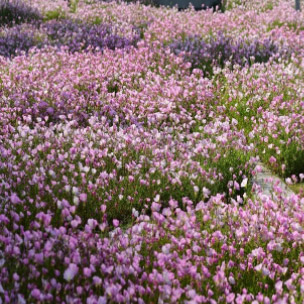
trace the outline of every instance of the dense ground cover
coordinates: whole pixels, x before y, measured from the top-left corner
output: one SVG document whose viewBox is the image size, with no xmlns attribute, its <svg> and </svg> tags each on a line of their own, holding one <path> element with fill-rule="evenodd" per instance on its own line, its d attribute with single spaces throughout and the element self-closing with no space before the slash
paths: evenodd
<svg viewBox="0 0 304 304">
<path fill-rule="evenodd" d="M 274 185 L 273 198 L 263 195 L 253 181 L 260 161 L 297 189 L 304 178 L 304 14 L 293 10 L 293 1 L 227 1 L 225 13 L 159 8 L 140 4 L 94 1 L 35 0 L 0 2 L 0 303 L 297 303 L 304 302 L 304 192 L 286 198 L 280 188 Z"/>
</svg>

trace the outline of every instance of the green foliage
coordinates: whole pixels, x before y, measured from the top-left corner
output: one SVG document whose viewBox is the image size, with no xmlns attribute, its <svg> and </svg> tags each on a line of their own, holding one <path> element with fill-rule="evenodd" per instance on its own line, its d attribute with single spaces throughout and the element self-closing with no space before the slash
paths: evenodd
<svg viewBox="0 0 304 304">
<path fill-rule="evenodd" d="M 304 30 L 304 25 L 302 25 L 295 21 L 296 22 L 283 22 L 279 20 L 275 20 L 272 24 L 271 22 L 267 27 L 267 30 L 268 32 L 276 28 L 286 27 L 290 30 L 296 32 L 298 35 L 299 33 L 299 32 Z"/>
<path fill-rule="evenodd" d="M 118 93 L 121 86 L 120 80 L 115 78 L 114 78 L 108 82 L 107 87 L 108 93 L 114 93 L 116 95 Z"/>
<path fill-rule="evenodd" d="M 148 24 L 147 23 L 143 23 L 136 26 L 136 27 L 139 32 L 140 38 L 140 39 L 144 39 L 144 33 L 147 28 L 148 28 Z"/>
<path fill-rule="evenodd" d="M 80 0 L 71 0 L 69 5 L 70 9 L 71 14 L 72 13 L 76 13 L 79 1 Z"/>
<path fill-rule="evenodd" d="M 232 9 L 238 6 L 240 6 L 245 2 L 242 0 L 227 0 L 225 1 L 224 2 L 222 8 L 223 11 L 229 10 L 233 10 Z"/>
<path fill-rule="evenodd" d="M 93 18 L 90 22 L 95 25 L 99 25 L 103 22 L 102 18 L 101 18 L 97 16 Z"/>
<path fill-rule="evenodd" d="M 290 185 L 289 186 L 293 192 L 294 191 L 297 194 L 301 195 L 303 198 L 304 192 L 304 183 L 299 183 Z"/>
<path fill-rule="evenodd" d="M 267 99 L 262 98 L 254 100 L 255 98 L 253 89 L 252 94 L 245 93 L 240 85 L 235 88 L 239 94 L 233 98 L 230 97 L 230 85 L 221 73 L 213 78 L 215 85 L 221 85 L 221 89 L 218 92 L 217 99 L 223 107 L 225 115 L 237 121 L 237 128 L 243 131 L 247 138 L 248 142 L 253 144 L 256 149 L 255 153 L 259 156 L 262 161 L 269 166 L 272 171 L 282 177 L 289 177 L 293 174 L 297 175 L 304 172 L 304 151 L 301 142 L 296 133 L 292 130 L 288 133 L 284 132 L 285 127 L 277 124 L 277 134 L 273 136 L 263 127 L 260 132 L 256 134 L 254 138 L 250 138 L 250 134 L 260 124 L 264 126 L 265 122 L 262 115 L 270 106 L 271 101 L 278 96 L 282 95 L 282 102 L 287 102 L 292 99 L 296 98 L 295 92 L 291 89 L 283 86 L 276 92 L 270 92 Z M 288 115 L 289 111 L 293 109 L 282 108 L 278 110 L 281 115 Z M 276 163 L 270 163 L 269 161 L 270 157 L 276 157 Z M 294 105 L 294 111 L 298 112 L 297 105 Z M 266 143 L 261 139 L 265 137 L 267 138 Z M 242 84 L 242 80 L 237 80 Z"/>
<path fill-rule="evenodd" d="M 66 17 L 65 11 L 61 8 L 59 7 L 54 10 L 46 11 L 45 15 L 44 16 L 44 21 L 47 21 L 55 19 L 56 20 L 65 19 Z"/>
<path fill-rule="evenodd" d="M 273 2 L 272 1 L 268 1 L 267 3 L 266 1 L 266 4 L 264 8 L 265 11 L 272 10 L 273 10 L 274 6 Z"/>
<path fill-rule="evenodd" d="M 208 167 L 217 171 L 219 175 L 218 179 L 212 184 L 209 187 L 213 196 L 219 193 L 224 193 L 227 199 L 233 198 L 236 199 L 238 195 L 243 196 L 245 192 L 250 195 L 250 191 L 252 186 L 251 180 L 253 167 L 250 164 L 250 160 L 253 155 L 249 152 L 245 152 L 241 150 L 232 147 L 228 147 L 224 149 L 220 149 L 217 151 L 221 156 L 217 159 L 215 158 L 210 160 Z M 248 178 L 248 182 L 247 186 L 238 190 L 234 189 L 233 186 L 228 186 L 229 182 L 237 182 L 240 186 L 244 177 Z M 229 188 L 231 189 L 229 194 Z M 240 174 L 241 170 L 243 172 Z"/>
<path fill-rule="evenodd" d="M 285 132 L 281 132 L 281 134 L 276 138 L 265 134 L 268 138 L 268 143 L 261 142 L 258 146 L 259 155 L 264 162 L 268 164 L 272 171 L 278 174 L 283 177 L 289 177 L 294 174 L 298 176 L 300 173 L 304 173 L 304 151 L 301 144 L 297 142 L 297 141 L 292 135 Z M 272 163 L 268 160 L 272 157 L 276 157 L 276 162 Z M 281 152 L 278 155 L 277 150 Z"/>
</svg>

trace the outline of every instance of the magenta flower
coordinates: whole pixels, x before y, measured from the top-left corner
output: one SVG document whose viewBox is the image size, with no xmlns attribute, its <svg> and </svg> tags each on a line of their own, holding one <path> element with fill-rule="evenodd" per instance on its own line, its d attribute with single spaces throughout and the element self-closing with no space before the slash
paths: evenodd
<svg viewBox="0 0 304 304">
<path fill-rule="evenodd" d="M 113 223 L 114 227 L 118 227 L 119 225 L 119 220 L 115 219 L 113 219 Z"/>
</svg>

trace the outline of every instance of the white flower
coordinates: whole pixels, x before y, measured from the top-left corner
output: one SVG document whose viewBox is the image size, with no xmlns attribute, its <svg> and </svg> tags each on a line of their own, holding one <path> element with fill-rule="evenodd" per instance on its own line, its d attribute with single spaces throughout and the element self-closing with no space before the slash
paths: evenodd
<svg viewBox="0 0 304 304">
<path fill-rule="evenodd" d="M 73 201 L 73 202 L 77 207 L 79 204 L 79 198 L 76 196 L 74 196 Z"/>
<path fill-rule="evenodd" d="M 56 176 L 56 175 L 54 171 L 50 169 L 48 172 L 50 176 L 51 175 L 54 179 Z"/>
<path fill-rule="evenodd" d="M 136 219 L 139 215 L 139 212 L 134 208 L 132 210 L 132 214 Z"/>
<path fill-rule="evenodd" d="M 244 179 L 243 180 L 241 184 L 242 189 L 243 188 L 247 186 L 248 179 L 246 178 Z"/>
<path fill-rule="evenodd" d="M 261 264 L 257 265 L 254 269 L 257 271 L 261 271 L 263 266 L 262 262 Z"/>
<path fill-rule="evenodd" d="M 234 285 L 235 284 L 235 280 L 233 276 L 229 276 L 229 279 L 228 279 L 231 285 Z"/>
<path fill-rule="evenodd" d="M 90 167 L 86 166 L 84 168 L 83 166 L 83 170 L 86 174 L 87 173 L 90 171 Z"/>
<path fill-rule="evenodd" d="M 62 203 L 59 199 L 57 202 L 57 207 L 60 209 L 62 209 Z"/>
<path fill-rule="evenodd" d="M 205 187 L 203 187 L 203 192 L 204 198 L 208 198 L 211 192 L 210 191 L 210 190 Z"/>
<path fill-rule="evenodd" d="M 232 125 L 237 125 L 238 123 L 238 121 L 237 120 L 233 118 L 232 121 Z"/>
</svg>

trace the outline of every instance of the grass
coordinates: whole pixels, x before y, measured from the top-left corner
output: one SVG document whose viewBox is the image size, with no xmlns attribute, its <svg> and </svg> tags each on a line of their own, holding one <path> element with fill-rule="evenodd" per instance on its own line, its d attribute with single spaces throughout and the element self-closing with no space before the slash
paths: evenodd
<svg viewBox="0 0 304 304">
<path fill-rule="evenodd" d="M 44 21 L 44 22 L 52 20 L 56 20 L 65 19 L 66 17 L 65 11 L 60 7 L 56 8 L 58 9 L 46 11 L 43 19 Z"/>
<path fill-rule="evenodd" d="M 80 0 L 71 0 L 69 5 L 70 7 L 70 12 L 72 13 L 76 13 L 79 1 Z"/>
<path fill-rule="evenodd" d="M 289 188 L 297 194 L 302 195 L 300 196 L 304 196 L 304 183 L 299 183 L 295 184 L 289 185 Z"/>
<path fill-rule="evenodd" d="M 295 130 L 292 129 L 287 133 L 279 121 L 275 123 L 278 130 L 275 135 L 265 129 L 266 122 L 262 115 L 270 106 L 272 100 L 281 93 L 282 97 L 282 103 L 287 103 L 294 98 L 295 91 L 283 85 L 278 92 L 270 92 L 270 96 L 266 99 L 254 100 L 254 89 L 251 94 L 244 94 L 242 87 L 239 85 L 235 89 L 242 93 L 236 97 L 230 98 L 231 85 L 221 73 L 213 78 L 214 84 L 221 87 L 217 94 L 216 98 L 220 100 L 220 104 L 225 108 L 225 114 L 232 119 L 236 119 L 238 130 L 243 131 L 247 138 L 248 143 L 252 143 L 256 148 L 255 153 L 273 172 L 283 178 L 289 177 L 294 174 L 298 176 L 300 173 L 304 173 L 304 151 L 300 140 Z M 290 109 L 287 107 L 278 109 L 277 115 L 288 115 Z M 255 128 L 258 129 L 258 127 L 262 127 L 260 131 L 255 134 L 254 138 L 250 138 L 250 134 Z M 300 110 L 295 105 L 291 110 L 297 113 Z M 270 163 L 269 159 L 275 156 L 276 162 Z M 268 141 L 266 143 L 261 139 L 267 137 Z M 243 79 L 237 79 L 242 85 Z M 256 121 L 253 124 L 252 120 Z"/>
<path fill-rule="evenodd" d="M 286 26 L 289 30 L 294 31 L 298 34 L 299 34 L 299 32 L 304 30 L 304 25 L 302 25 L 297 22 L 283 22 L 279 20 L 275 20 L 274 22 L 269 24 L 267 27 L 267 31 L 270 31 L 276 28 L 280 28 L 284 26 Z"/>
<path fill-rule="evenodd" d="M 97 171 L 84 173 L 79 166 L 81 162 L 83 167 L 88 165 L 80 155 L 81 147 L 75 147 L 72 142 L 73 136 L 66 138 L 64 142 L 57 139 L 62 137 L 61 131 L 54 130 L 53 136 L 49 140 L 52 147 L 57 149 L 59 154 L 68 151 L 73 147 L 78 151 L 75 155 L 68 155 L 71 159 L 70 164 L 74 166 L 73 172 L 66 164 L 59 164 L 57 159 L 49 160 L 49 156 L 52 152 L 50 148 L 45 149 L 27 162 L 23 161 L 22 152 L 28 153 L 33 148 L 43 144 L 43 133 L 34 137 L 30 145 L 25 139 L 21 150 L 13 152 L 11 156 L 10 162 L 18 163 L 19 169 L 25 173 L 24 178 L 27 182 L 20 183 L 11 173 L 9 166 L 0 168 L 0 174 L 11 178 L 16 186 L 12 190 L 21 198 L 24 192 L 35 201 L 37 197 L 41 198 L 35 204 L 28 202 L 24 204 L 22 208 L 27 208 L 32 212 L 30 216 L 23 220 L 23 225 L 27 228 L 38 212 L 46 208 L 52 211 L 52 224 L 59 227 L 63 222 L 62 211 L 55 202 L 65 200 L 72 202 L 74 198 L 72 190 L 63 190 L 65 184 L 78 187 L 79 193 L 86 192 L 87 196 L 87 203 L 79 203 L 75 213 L 82 219 L 82 226 L 91 218 L 101 221 L 103 216 L 100 211 L 100 205 L 107 204 L 107 219 L 111 223 L 113 219 L 118 219 L 123 225 L 132 222 L 132 209 L 134 208 L 138 211 L 145 209 L 150 215 L 150 205 L 156 195 L 160 195 L 160 201 L 163 207 L 167 207 L 167 202 L 172 198 L 179 202 L 180 207 L 183 208 L 183 198 L 187 197 L 195 204 L 209 199 L 202 189 L 207 188 L 211 196 L 220 193 L 225 194 L 227 203 L 232 198 L 236 199 L 238 195 L 243 196 L 245 192 L 248 196 L 252 185 L 248 182 L 247 188 L 233 189 L 233 180 L 240 185 L 245 175 L 250 180 L 251 175 L 250 158 L 250 153 L 243 152 L 228 146 L 224 148 L 219 145 L 217 149 L 211 153 L 211 158 L 206 159 L 198 154 L 196 160 L 208 174 L 204 175 L 196 174 L 196 177 L 191 177 L 196 171 L 189 166 L 185 166 L 182 171 L 188 173 L 179 177 L 179 182 L 173 184 L 172 179 L 179 172 L 163 171 L 153 165 L 154 154 L 150 148 L 142 149 L 127 144 L 125 148 L 121 150 L 115 149 L 115 141 L 107 143 L 109 156 L 94 159 L 99 165 L 94 167 Z M 36 157 L 39 158 L 40 165 L 45 168 L 45 175 L 40 186 L 36 183 L 31 182 L 34 176 L 41 176 L 41 172 L 37 171 Z M 53 177 L 48 173 L 51 168 L 55 172 L 56 179 L 63 182 L 53 184 Z M 84 181 L 90 181 L 91 185 L 96 185 L 90 190 L 86 189 L 87 186 Z M 117 168 L 116 160 L 121 160 L 121 167 Z M 99 178 L 101 173 L 107 176 L 103 180 Z M 198 191 L 194 190 L 194 185 L 198 186 Z M 221 157 L 217 158 L 218 153 L 221 153 Z M 144 185 L 142 180 L 148 180 Z M 228 186 L 229 181 L 232 185 Z"/>
</svg>

